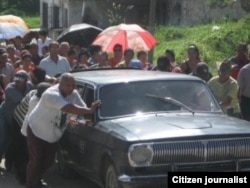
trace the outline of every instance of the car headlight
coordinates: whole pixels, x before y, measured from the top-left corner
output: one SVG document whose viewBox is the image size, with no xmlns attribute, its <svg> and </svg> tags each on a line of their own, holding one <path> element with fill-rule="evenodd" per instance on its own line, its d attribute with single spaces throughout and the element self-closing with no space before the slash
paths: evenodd
<svg viewBox="0 0 250 188">
<path fill-rule="evenodd" d="M 131 166 L 149 166 L 151 164 L 153 156 L 153 150 L 151 146 L 151 144 L 138 144 L 134 145 L 131 145 L 129 149 L 128 154 L 129 162 Z"/>
</svg>

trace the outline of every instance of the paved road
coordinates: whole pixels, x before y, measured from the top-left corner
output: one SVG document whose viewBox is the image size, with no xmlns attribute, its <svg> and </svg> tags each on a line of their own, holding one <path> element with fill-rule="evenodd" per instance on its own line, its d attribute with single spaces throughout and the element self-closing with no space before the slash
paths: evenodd
<svg viewBox="0 0 250 188">
<path fill-rule="evenodd" d="M 100 188 L 100 187 L 93 183 L 89 181 L 84 178 L 79 178 L 71 180 L 66 180 L 60 177 L 56 171 L 56 166 L 54 165 L 46 174 L 44 178 L 45 182 L 47 182 L 48 186 L 48 188 L 91 188 Z M 7 172 L 3 169 L 0 169 L 0 188 L 25 188 L 25 186 L 19 184 L 17 180 L 16 180 L 13 172 Z M 0 165 L 0 168 L 4 168 L 3 161 Z"/>
</svg>

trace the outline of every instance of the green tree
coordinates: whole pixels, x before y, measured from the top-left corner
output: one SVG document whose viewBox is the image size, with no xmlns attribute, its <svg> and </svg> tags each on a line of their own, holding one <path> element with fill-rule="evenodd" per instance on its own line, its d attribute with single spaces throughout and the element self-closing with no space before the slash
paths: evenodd
<svg viewBox="0 0 250 188">
<path fill-rule="evenodd" d="M 126 14 L 129 10 L 133 9 L 134 6 L 133 5 L 129 5 L 127 6 L 117 3 L 113 2 L 112 4 L 112 8 L 107 10 L 107 14 L 109 23 L 111 25 L 116 25 L 120 23 L 125 23 L 126 21 L 123 16 L 123 14 Z"/>
<path fill-rule="evenodd" d="M 8 14 L 13 14 L 21 16 L 26 15 L 35 15 L 39 13 L 39 1 L 37 0 L 24 0 L 26 1 L 20 0 L 1 0 L 0 3 L 0 13 L 1 15 Z"/>
</svg>

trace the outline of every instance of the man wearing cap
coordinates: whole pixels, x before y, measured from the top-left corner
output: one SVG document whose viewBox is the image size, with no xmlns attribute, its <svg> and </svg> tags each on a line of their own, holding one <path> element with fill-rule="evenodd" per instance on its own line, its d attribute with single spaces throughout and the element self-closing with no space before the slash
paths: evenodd
<svg viewBox="0 0 250 188">
<path fill-rule="evenodd" d="M 45 72 L 42 68 L 36 66 L 34 70 L 30 72 L 30 79 L 33 85 L 33 89 L 27 93 L 20 103 L 16 106 L 14 113 L 14 122 L 15 120 L 18 125 L 16 126 L 20 128 L 22 125 L 26 114 L 28 110 L 28 104 L 31 97 L 35 94 L 37 90 L 37 86 L 41 83 L 45 82 L 46 73 Z"/>
<path fill-rule="evenodd" d="M 13 81 L 14 71 L 13 65 L 12 64 L 8 62 L 8 54 L 5 48 L 1 47 L 3 48 L 0 48 L 0 74 L 4 74 L 6 77 L 7 83 L 9 83 Z"/>
<path fill-rule="evenodd" d="M 192 75 L 196 76 L 202 79 L 207 82 L 211 79 L 212 75 L 209 71 L 209 67 L 208 67 L 207 63 L 203 62 L 199 62 L 193 72 Z"/>
<path fill-rule="evenodd" d="M 238 90 L 238 86 L 237 81 L 230 76 L 231 72 L 231 61 L 226 59 L 221 63 L 219 64 L 218 71 L 218 76 L 216 76 L 212 78 L 208 81 L 208 84 L 213 93 L 218 101 L 224 112 L 231 116 L 240 118 L 240 110 L 238 102 L 237 92 Z"/>
<path fill-rule="evenodd" d="M 15 126 L 13 131 L 15 136 L 13 139 L 12 152 L 13 150 L 13 163 L 15 168 L 16 176 L 15 176 L 19 182 L 21 184 L 25 184 L 26 180 L 26 167 L 28 160 L 28 155 L 26 138 L 27 134 L 26 132 L 28 115 L 38 102 L 43 92 L 51 86 L 51 84 L 47 82 L 40 82 L 35 89 L 31 90 L 22 100 L 16 108 L 15 110 L 14 117 L 13 121 Z"/>
<path fill-rule="evenodd" d="M 29 74 L 34 89 L 28 92 L 22 100 L 16 107 L 14 111 L 13 120 L 12 126 L 13 126 L 12 132 L 14 136 L 12 137 L 12 141 L 8 151 L 13 156 L 12 159 L 15 168 L 16 176 L 15 176 L 21 184 L 24 184 L 26 180 L 26 164 L 27 160 L 26 141 L 22 134 L 21 134 L 20 130 L 25 119 L 26 113 L 28 112 L 29 106 L 29 102 L 33 96 L 37 93 L 39 84 L 41 89 L 41 87 L 40 83 L 45 83 L 45 81 L 46 72 L 41 68 L 39 67 L 35 67 Z M 47 85 L 45 86 L 51 85 L 48 83 L 46 83 Z"/>
<path fill-rule="evenodd" d="M 11 154 L 9 154 L 7 150 L 10 144 L 11 144 L 12 132 L 12 120 L 16 106 L 19 104 L 22 99 L 33 87 L 32 83 L 28 81 L 28 74 L 25 70 L 21 70 L 16 73 L 14 77 L 14 81 L 8 84 L 5 90 L 5 99 L 1 105 L 0 110 L 0 156 L 2 156 L 5 152 L 5 167 L 9 170 L 11 169 L 12 163 Z"/>
</svg>

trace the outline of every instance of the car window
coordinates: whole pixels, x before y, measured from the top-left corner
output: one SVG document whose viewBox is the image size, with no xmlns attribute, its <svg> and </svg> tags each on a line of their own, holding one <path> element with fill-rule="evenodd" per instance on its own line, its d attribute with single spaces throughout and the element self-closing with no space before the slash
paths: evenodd
<svg viewBox="0 0 250 188">
<path fill-rule="evenodd" d="M 87 87 L 85 90 L 84 94 L 83 95 L 83 99 L 87 105 L 89 108 L 94 100 L 94 90 L 91 88 Z"/>
<path fill-rule="evenodd" d="M 78 92 L 82 98 L 83 100 L 84 88 L 85 90 L 85 85 L 78 85 L 77 83 L 76 88 Z"/>
<path fill-rule="evenodd" d="M 206 84 L 202 82 L 192 81 L 161 81 L 157 81 L 150 81 L 123 83 L 109 85 L 103 86 L 100 90 L 100 98 L 102 102 L 101 115 L 103 117 L 109 117 L 126 115 L 133 114 L 139 112 L 147 112 L 170 111 L 179 111 L 183 109 L 181 107 L 171 103 L 166 102 L 158 99 L 171 98 L 185 105 L 191 109 L 196 112 L 205 112 L 221 111 L 220 107 L 219 107 L 211 93 Z M 153 95 L 157 97 L 149 97 L 149 95 Z"/>
<path fill-rule="evenodd" d="M 77 83 L 76 86 L 76 88 L 81 97 L 88 107 L 90 107 L 92 103 L 94 100 L 94 90 L 92 86 L 87 84 L 81 84 Z M 94 118 L 94 116 L 92 115 L 84 115 L 85 119 L 89 119 L 90 120 Z"/>
<path fill-rule="evenodd" d="M 94 100 L 94 90 L 92 86 L 88 85 L 86 85 L 83 92 L 82 98 L 85 102 L 88 107 L 90 107 L 92 103 Z M 83 116 L 86 118 L 85 119 L 93 120 L 94 118 L 94 114 L 87 114 Z"/>
</svg>

